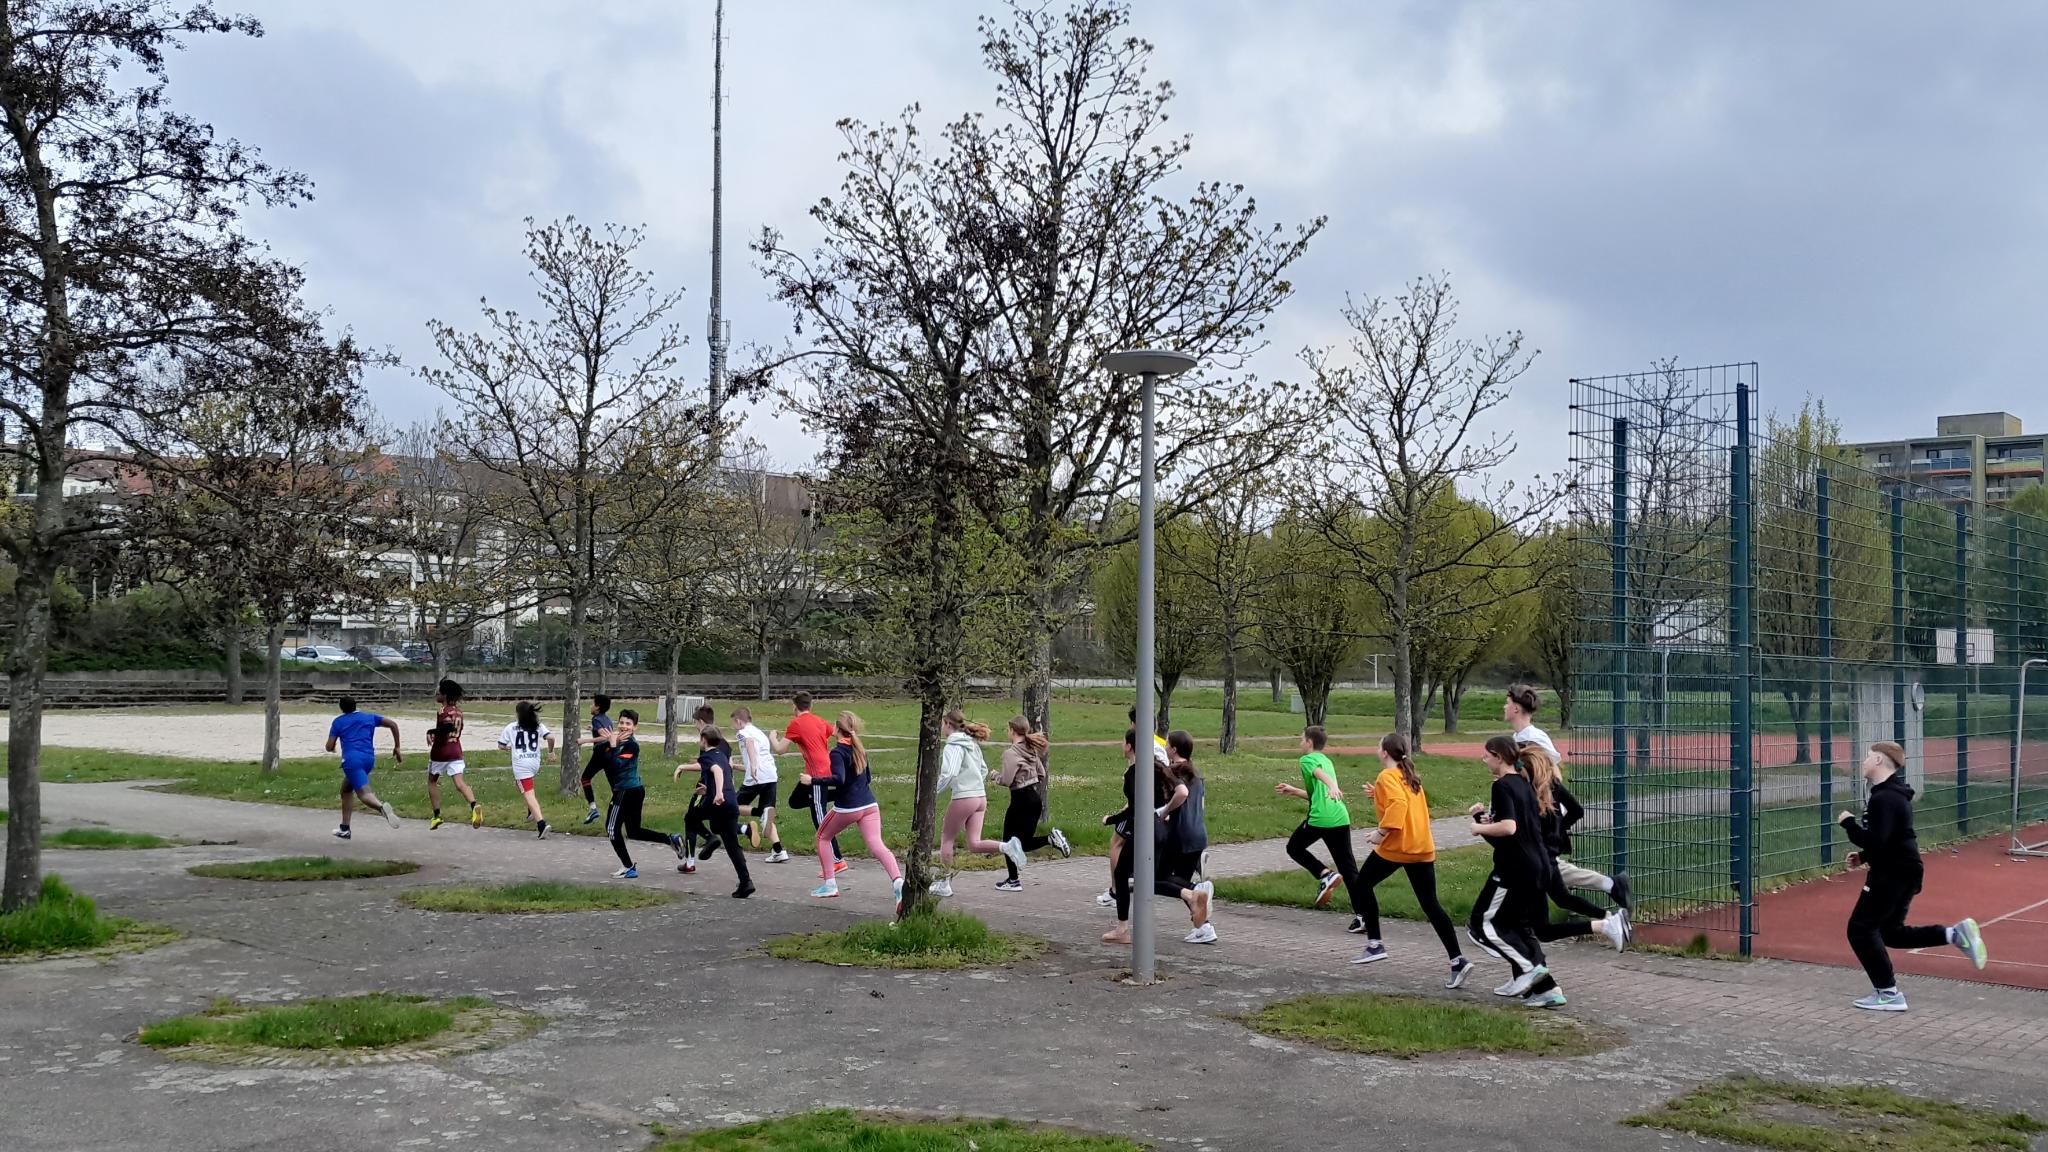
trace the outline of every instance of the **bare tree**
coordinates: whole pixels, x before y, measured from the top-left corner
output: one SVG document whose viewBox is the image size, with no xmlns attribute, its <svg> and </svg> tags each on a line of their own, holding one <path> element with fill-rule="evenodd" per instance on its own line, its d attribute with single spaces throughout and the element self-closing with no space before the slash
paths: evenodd
<svg viewBox="0 0 2048 1152">
<path fill-rule="evenodd" d="M 651 274 L 633 263 L 644 236 L 639 230 L 606 225 L 601 231 L 569 219 L 540 226 L 529 221 L 525 247 L 540 315 L 534 319 L 484 304 L 482 331 L 465 333 L 437 321 L 430 324 L 443 364 L 422 374 L 448 396 L 456 412 L 446 426 L 451 449 L 505 487 L 504 522 L 515 547 L 531 557 L 536 602 L 560 601 L 566 608 L 568 652 L 562 731 L 576 732 L 591 610 L 615 584 L 624 544 L 671 498 L 692 489 L 708 464 L 702 409 L 677 374 L 677 354 L 687 341 L 671 318 L 681 294 L 657 292 Z M 577 788 L 579 774 L 575 744 L 564 742 L 559 779 L 565 793 Z"/>
<path fill-rule="evenodd" d="M 1341 674 L 1357 659 L 1368 623 L 1366 597 L 1348 578 L 1346 557 L 1331 546 L 1319 526 L 1298 510 L 1284 511 L 1260 549 L 1260 591 L 1255 604 L 1263 647 L 1288 671 L 1302 697 L 1306 724 L 1324 724 L 1331 690 Z"/>
<path fill-rule="evenodd" d="M 1396 729 L 1419 739 L 1418 697 L 1422 688 L 1414 650 L 1417 633 L 1475 606 L 1469 589 L 1496 576 L 1499 542 L 1542 520 L 1562 498 L 1563 488 L 1551 484 L 1518 492 L 1513 482 L 1497 483 L 1493 474 L 1513 456 L 1513 439 L 1481 428 L 1482 419 L 1500 405 L 1531 361 L 1518 331 L 1476 343 L 1456 336 L 1457 305 L 1447 278 L 1426 276 L 1398 296 L 1345 307 L 1351 360 L 1342 364 L 1326 350 L 1304 353 L 1319 386 L 1320 409 L 1338 422 L 1342 433 L 1327 439 L 1315 475 L 1302 489 L 1317 505 L 1329 544 L 1347 558 L 1347 574 L 1372 592 L 1392 650 Z M 1491 512 L 1475 532 L 1460 515 L 1460 489 Z"/>
<path fill-rule="evenodd" d="M 769 700 L 771 656 L 785 639 L 795 634 L 815 603 L 819 591 L 820 559 L 816 537 L 818 526 L 810 485 L 801 478 L 777 475 L 768 468 L 766 454 L 752 445 L 729 465 L 727 480 L 738 512 L 719 551 L 728 562 L 722 580 L 732 617 L 744 630 L 758 664 L 758 699 Z"/>
<path fill-rule="evenodd" d="M 1183 519 L 1164 523 L 1157 533 L 1158 562 L 1155 568 L 1154 685 L 1156 734 L 1164 736 L 1171 730 L 1171 701 L 1181 679 L 1204 664 L 1212 654 L 1212 630 L 1204 595 L 1206 588 L 1192 573 L 1194 524 Z M 1111 655 L 1134 666 L 1137 653 L 1138 556 L 1136 548 L 1127 546 L 1111 553 L 1094 578 L 1095 625 Z"/>
<path fill-rule="evenodd" d="M 1238 749 L 1237 706 L 1241 657 L 1256 646 L 1258 631 L 1256 606 L 1263 577 L 1260 561 L 1268 515 L 1277 489 L 1278 472 L 1243 472 L 1229 483 L 1218 486 L 1204 506 L 1193 513 L 1189 532 L 1160 532 L 1157 547 L 1197 588 L 1191 603 L 1219 658 L 1223 680 L 1223 703 L 1218 751 L 1227 754 Z"/>
<path fill-rule="evenodd" d="M 134 457 L 191 398 L 167 362 L 182 352 L 266 336 L 294 325 L 297 275 L 239 232 L 239 215 L 250 201 L 293 204 L 305 194 L 301 177 L 268 167 L 250 149 L 173 110 L 167 100 L 166 53 L 188 35 L 211 32 L 258 33 L 254 20 L 219 15 L 203 3 L 180 9 L 158 0 L 9 0 L 0 6 L 0 115 L 6 129 L 0 164 L 0 345 L 0 412 L 21 431 L 5 451 L 30 498 L 0 519 L 0 546 L 16 567 L 13 641 L 7 657 L 9 823 L 0 912 L 32 904 L 40 890 L 40 729 L 56 576 L 69 551 L 110 524 L 99 502 L 66 500 L 65 479 L 80 462 L 101 454 Z"/>
<path fill-rule="evenodd" d="M 490 475 L 449 450 L 450 437 L 442 422 L 414 425 L 393 437 L 387 475 L 392 526 L 399 536 L 412 571 L 396 597 L 409 607 L 408 630 L 429 648 L 436 681 L 446 676 L 452 653 L 471 641 L 478 625 L 530 604 L 523 598 L 512 541 L 498 516 L 507 499 L 484 482 Z"/>
<path fill-rule="evenodd" d="M 719 477 L 707 471 L 699 477 L 703 486 L 645 495 L 662 498 L 660 506 L 650 510 L 628 509 L 638 526 L 625 541 L 611 598 L 614 610 L 605 613 L 602 623 L 607 645 L 628 625 L 662 641 L 667 650 L 667 678 L 663 703 L 665 756 L 677 756 L 681 720 L 677 707 L 681 655 L 686 646 L 708 641 L 706 611 L 715 578 L 723 563 L 724 531 L 738 516 L 737 501 Z"/>
</svg>

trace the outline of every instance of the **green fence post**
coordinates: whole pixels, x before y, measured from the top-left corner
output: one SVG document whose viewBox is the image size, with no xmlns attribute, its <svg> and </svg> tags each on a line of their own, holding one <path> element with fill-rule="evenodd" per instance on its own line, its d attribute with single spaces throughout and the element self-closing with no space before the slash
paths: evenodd
<svg viewBox="0 0 2048 1152">
<path fill-rule="evenodd" d="M 2020 731 L 2023 703 L 2020 693 L 2020 669 L 2026 658 L 2023 641 L 2024 629 L 2021 617 L 2020 564 L 2021 556 L 2018 514 L 2008 511 L 2006 539 L 2007 569 L 2007 596 L 2012 632 L 2008 646 L 2013 666 L 2011 717 L 2006 728 L 2014 734 L 2010 755 L 2010 771 L 2013 796 L 2018 796 L 2022 735 Z"/>
<path fill-rule="evenodd" d="M 1627 726 L 1629 611 L 1628 549 L 1629 451 L 1629 420 L 1624 417 L 1613 420 L 1612 455 L 1611 629 L 1612 643 L 1611 723 L 1612 741 L 1611 782 L 1613 860 L 1615 872 L 1627 871 L 1628 843 L 1628 739 Z"/>
<path fill-rule="evenodd" d="M 1815 478 L 1816 508 L 1816 575 L 1817 579 L 1820 717 L 1819 722 L 1819 753 L 1821 834 L 1820 855 L 1822 865 L 1831 863 L 1834 826 L 1833 785 L 1832 682 L 1833 668 L 1830 474 L 1823 463 L 1817 468 Z"/>
<path fill-rule="evenodd" d="M 1892 574 L 1892 607 L 1891 622 L 1893 677 L 1893 741 L 1902 747 L 1906 745 L 1905 619 L 1904 496 L 1896 486 L 1891 493 L 1890 518 Z"/>
<path fill-rule="evenodd" d="M 1967 504 L 1958 504 L 1955 513 L 1955 566 L 1956 638 L 1954 647 L 1957 678 L 1955 729 L 1957 805 L 1956 814 L 1958 833 L 1966 833 L 1968 826 L 1969 701 L 1971 686 L 1971 670 L 1968 637 L 1969 628 L 1968 565 L 1967 550 L 1969 525 Z"/>
<path fill-rule="evenodd" d="M 1739 952 L 1746 957 L 1753 951 L 1754 913 L 1751 882 L 1755 872 L 1752 814 L 1753 763 L 1752 600 L 1750 445 L 1750 386 L 1746 383 L 1736 384 L 1736 442 L 1731 452 L 1729 503 L 1731 516 L 1729 603 L 1733 663 L 1731 711 L 1731 865 L 1739 912 Z"/>
</svg>

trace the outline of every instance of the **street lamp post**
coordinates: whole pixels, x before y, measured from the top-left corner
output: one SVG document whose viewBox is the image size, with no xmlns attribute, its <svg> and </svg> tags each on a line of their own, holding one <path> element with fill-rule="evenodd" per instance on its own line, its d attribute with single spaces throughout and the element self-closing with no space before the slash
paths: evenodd
<svg viewBox="0 0 2048 1152">
<path fill-rule="evenodd" d="M 1132 980 L 1139 984 L 1152 984 L 1156 975 L 1156 946 L 1149 900 L 1155 880 L 1155 838 L 1152 735 L 1155 726 L 1154 649 L 1155 391 L 1158 378 L 1176 376 L 1196 366 L 1196 358 L 1183 353 L 1158 349 L 1136 349 L 1109 353 L 1101 358 L 1100 366 L 1119 376 L 1138 376 L 1142 381 L 1141 453 L 1136 630 L 1136 751 L 1139 758 L 1134 775 L 1130 851 L 1135 852 L 1132 887 Z"/>
</svg>

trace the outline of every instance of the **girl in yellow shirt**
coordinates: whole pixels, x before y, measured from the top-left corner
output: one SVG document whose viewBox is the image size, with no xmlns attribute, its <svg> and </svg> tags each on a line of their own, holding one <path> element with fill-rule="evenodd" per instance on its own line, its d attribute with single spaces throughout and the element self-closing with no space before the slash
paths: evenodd
<svg viewBox="0 0 2048 1152">
<path fill-rule="evenodd" d="M 1456 989 L 1463 984 L 1471 968 L 1458 943 L 1452 921 L 1437 898 L 1434 862 L 1436 857 L 1428 799 L 1421 778 L 1414 765 L 1406 737 L 1390 732 L 1381 741 L 1379 756 L 1382 768 L 1372 788 L 1379 824 L 1365 835 L 1372 849 L 1359 868 L 1360 922 L 1368 944 L 1351 963 L 1366 964 L 1385 959 L 1389 954 L 1381 940 L 1375 886 L 1398 871 L 1405 871 L 1418 903 L 1450 957 L 1450 975 L 1446 987 Z"/>
</svg>

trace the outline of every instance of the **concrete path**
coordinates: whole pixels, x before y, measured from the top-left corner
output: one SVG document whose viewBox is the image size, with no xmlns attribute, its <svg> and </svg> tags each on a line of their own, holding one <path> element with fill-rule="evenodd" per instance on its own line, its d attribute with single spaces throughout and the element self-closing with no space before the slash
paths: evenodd
<svg viewBox="0 0 2048 1152">
<path fill-rule="evenodd" d="M 684 1128 L 830 1104 L 1008 1115 L 1118 1133 L 1163 1147 L 1214 1149 L 1334 1147 L 1364 1140 L 1388 1149 L 1644 1149 L 1669 1147 L 1666 1136 L 1614 1123 L 1706 1078 L 1738 1073 L 1889 1082 L 1912 1092 L 2039 1112 L 2048 1096 L 2048 994 L 1931 980 L 1909 982 L 1912 1013 L 1874 1016 L 1848 1007 L 1862 982 L 1851 972 L 1769 960 L 1750 964 L 1614 954 L 1589 944 L 1557 947 L 1552 962 L 1580 1018 L 1626 1034 L 1625 1047 L 1570 1061 L 1480 1059 L 1397 1061 L 1333 1054 L 1248 1033 L 1231 1016 L 1306 990 L 1372 989 L 1441 993 L 1444 956 L 1424 925 L 1389 922 L 1392 961 L 1357 969 L 1339 916 L 1223 905 L 1216 946 L 1185 945 L 1179 904 L 1153 899 L 1166 983 L 1140 990 L 1113 981 L 1128 953 L 1097 943 L 1110 917 L 1091 902 L 1106 878 L 1101 858 L 1032 864 L 1023 894 L 995 893 L 988 873 L 961 876 L 955 905 L 1055 944 L 1046 958 L 1000 972 L 896 974 L 786 964 L 758 954 L 763 937 L 885 915 L 889 886 L 873 862 L 858 862 L 837 902 L 810 901 L 807 859 L 754 867 L 761 896 L 738 904 L 722 858 L 683 878 L 663 851 L 641 853 L 642 885 L 677 891 L 677 903 L 642 912 L 528 918 L 445 916 L 406 910 L 389 897 L 406 885 L 542 877 L 611 881 L 609 848 L 582 837 L 538 841 L 513 831 L 363 822 L 353 843 L 331 840 L 332 813 L 154 793 L 127 784 L 49 785 L 45 802 L 53 825 L 87 822 L 238 843 L 147 852 L 50 853 L 47 863 L 114 912 L 178 925 L 186 941 L 119 959 L 0 966 L 0 1107 L 12 1152 L 84 1149 L 642 1148 L 650 1121 Z M 149 1019 L 202 1006 L 216 995 L 277 999 L 378 989 L 489 996 L 548 1018 L 533 1039 L 433 1066 L 337 1070 L 225 1069 L 170 1061 L 122 1040 Z M 190 863 L 287 854 L 409 858 L 426 866 L 415 876 L 357 883 L 256 885 L 187 876 Z M 1285 867 L 1271 842 L 1218 850 L 1217 872 Z M 1505 969 L 1485 961 L 1461 996 L 1483 1002 Z"/>
</svg>

